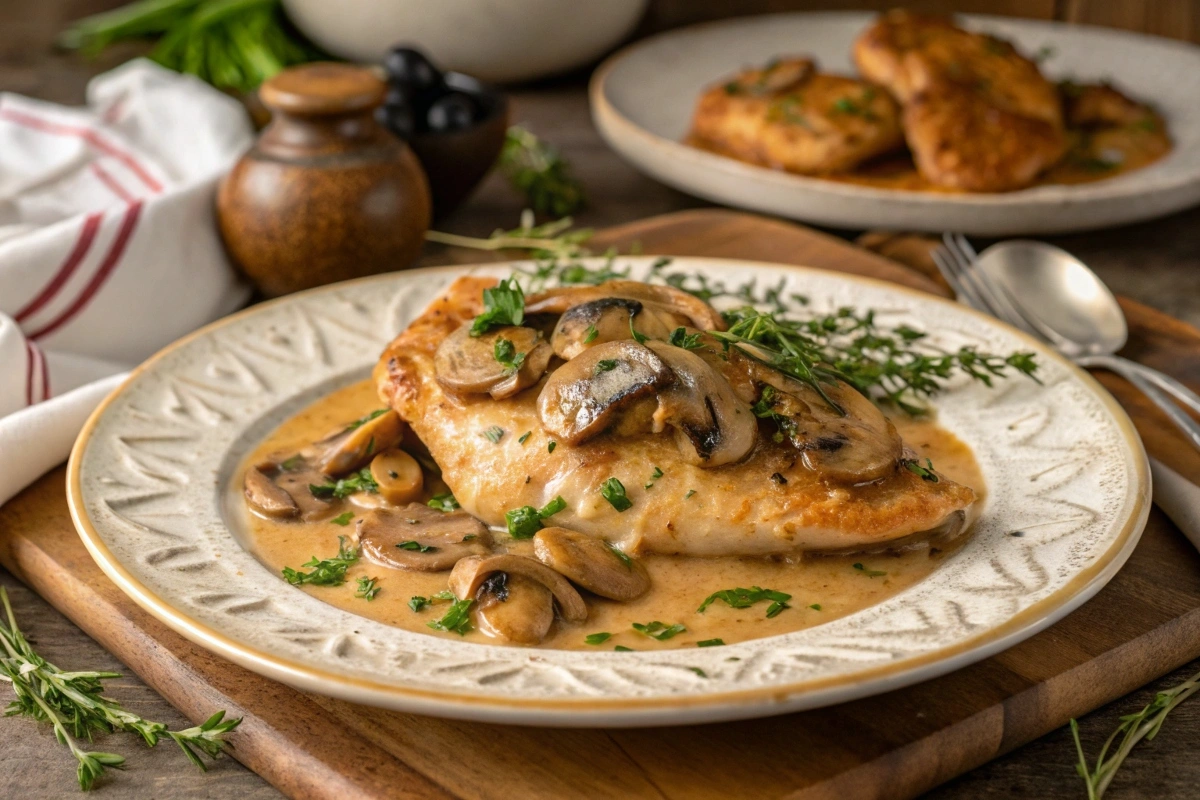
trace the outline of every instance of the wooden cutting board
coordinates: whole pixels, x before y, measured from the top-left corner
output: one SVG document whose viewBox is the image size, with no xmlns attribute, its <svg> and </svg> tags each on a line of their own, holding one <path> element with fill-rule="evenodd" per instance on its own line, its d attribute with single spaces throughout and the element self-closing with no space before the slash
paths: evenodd
<svg viewBox="0 0 1200 800">
<path fill-rule="evenodd" d="M 75 534 L 66 510 L 63 469 L 55 470 L 0 509 L 0 561 L 113 653 L 190 718 L 198 722 L 220 707 L 246 718 L 235 739 L 237 758 L 293 798 L 538 798 L 585 797 L 697 799 L 910 797 L 1009 751 L 1200 656 L 1200 555 L 1156 508 L 1128 565 L 1094 599 L 1050 629 L 992 658 L 936 680 L 841 706 L 760 720 L 684 728 L 628 730 L 546 730 L 451 721 L 377 710 L 296 691 L 225 662 L 169 631 L 123 595 L 96 567 Z M 845 242 L 798 226 L 728 211 L 704 210 L 667 215 L 603 231 L 598 246 L 639 244 L 643 253 L 723 256 L 794 263 L 884 278 L 933 292 L 946 293 L 937 280 Z M 1200 331 L 1136 303 L 1123 301 L 1133 335 L 1126 353 L 1200 387 Z M 1199 483 L 1200 458 L 1141 396 L 1113 376 L 1099 376 L 1131 413 L 1151 453 Z M 478 253 L 446 253 L 446 260 L 478 260 Z"/>
</svg>

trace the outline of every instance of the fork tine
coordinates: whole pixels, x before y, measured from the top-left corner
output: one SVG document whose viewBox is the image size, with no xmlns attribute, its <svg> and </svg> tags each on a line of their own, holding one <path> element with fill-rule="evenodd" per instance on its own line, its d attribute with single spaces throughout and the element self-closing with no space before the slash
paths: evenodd
<svg viewBox="0 0 1200 800">
<path fill-rule="evenodd" d="M 978 267 L 976 252 L 964 235 L 947 233 L 944 237 L 947 248 L 955 256 L 965 280 L 969 281 L 983 300 L 990 313 L 1031 334 L 1044 337 L 1042 326 L 1034 323 L 1021 311 L 1021 304 L 1016 303 L 1008 290 Z"/>
<path fill-rule="evenodd" d="M 945 247 L 940 245 L 932 250 L 931 255 L 941 274 L 950 286 L 959 301 L 968 306 L 987 312 L 987 308 L 983 305 L 981 300 L 961 281 L 955 260 Z"/>
<path fill-rule="evenodd" d="M 959 281 L 964 287 L 969 295 L 975 298 L 974 306 L 994 316 L 1001 317 L 1001 312 L 985 288 L 980 286 L 978 279 L 971 267 L 971 263 L 967 257 L 959 251 L 952 234 L 948 233 L 943 236 L 943 249 L 948 260 L 955 272 Z"/>
</svg>

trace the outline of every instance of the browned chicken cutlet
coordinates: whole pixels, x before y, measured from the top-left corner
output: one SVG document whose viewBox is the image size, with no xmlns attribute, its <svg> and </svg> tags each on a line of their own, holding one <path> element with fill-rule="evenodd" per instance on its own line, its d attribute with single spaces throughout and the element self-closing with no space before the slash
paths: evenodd
<svg viewBox="0 0 1200 800">
<path fill-rule="evenodd" d="M 989 35 L 965 31 L 946 18 L 920 15 L 905 11 L 893 11 L 884 15 L 858 37 L 853 50 L 856 63 L 863 76 L 887 88 L 903 105 L 904 134 L 917 166 L 923 177 L 940 186 L 974 192 L 1009 191 L 1026 187 L 1062 157 L 1067 143 L 1060 100 L 1055 86 L 1043 77 L 1035 63 L 1021 55 L 1010 43 Z"/>
<path fill-rule="evenodd" d="M 552 517 L 555 525 L 620 544 L 627 552 L 719 556 L 789 555 L 809 551 L 870 551 L 901 548 L 952 538 L 963 531 L 976 494 L 969 488 L 924 470 L 916 471 L 895 427 L 870 400 L 845 383 L 823 383 L 824 395 L 733 347 L 728 351 L 702 329 L 724 329 L 713 308 L 678 289 L 626 281 L 557 289 L 526 298 L 525 323 L 471 336 L 472 319 L 483 310 L 481 292 L 496 285 L 493 279 L 463 276 L 387 347 L 374 373 L 379 393 L 424 442 L 463 509 L 492 526 L 504 526 L 506 511 L 524 506 L 542 508 L 559 497 L 565 504 Z M 521 373 L 504 370 L 493 355 L 499 338 L 520 342 L 526 332 L 555 354 L 498 399 L 493 388 Z M 670 344 L 669 333 L 681 326 L 698 338 L 686 347 Z M 771 420 L 760 419 L 751 405 L 768 403 Z"/>
<path fill-rule="evenodd" d="M 706 90 L 699 99 L 693 118 L 692 139 L 698 145 L 742 160 L 801 174 L 819 174 L 850 170 L 867 159 L 897 149 L 903 143 L 898 106 L 887 93 L 863 81 L 818 72 L 812 59 L 790 58 L 775 61 L 760 69 L 751 69 Z"/>
</svg>

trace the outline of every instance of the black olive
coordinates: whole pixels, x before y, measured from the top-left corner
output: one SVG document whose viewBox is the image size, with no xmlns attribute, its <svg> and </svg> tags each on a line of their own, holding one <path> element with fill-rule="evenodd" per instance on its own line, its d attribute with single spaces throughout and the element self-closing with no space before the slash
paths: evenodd
<svg viewBox="0 0 1200 800">
<path fill-rule="evenodd" d="M 473 100 L 466 94 L 459 92 L 449 92 L 433 102 L 428 111 L 426 119 L 430 130 L 436 132 L 447 132 L 464 130 L 472 126 L 476 117 L 476 106 Z"/>
<path fill-rule="evenodd" d="M 398 105 L 383 105 L 375 109 L 375 117 L 378 122 L 401 139 L 407 139 L 411 137 L 416 127 L 413 113 L 408 106 Z"/>
<path fill-rule="evenodd" d="M 441 85 L 443 81 L 443 76 L 424 54 L 412 48 L 404 47 L 394 47 L 385 55 L 384 66 L 390 80 L 416 90 L 422 90 Z"/>
</svg>

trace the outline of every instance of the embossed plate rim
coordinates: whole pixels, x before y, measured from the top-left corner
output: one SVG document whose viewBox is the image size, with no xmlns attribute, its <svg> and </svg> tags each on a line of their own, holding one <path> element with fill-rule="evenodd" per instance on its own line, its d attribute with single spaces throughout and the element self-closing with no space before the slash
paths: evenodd
<svg viewBox="0 0 1200 800">
<path fill-rule="evenodd" d="M 333 285 L 256 306 L 207 326 L 156 354 L 105 400 L 87 422 L 72 453 L 68 473 L 68 497 L 72 516 L 86 546 L 105 573 L 143 608 L 183 636 L 251 670 L 304 689 L 356 702 L 418 713 L 502 723 L 568 726 L 635 726 L 681 724 L 762 716 L 830 704 L 886 691 L 937 676 L 995 653 L 1045 628 L 1085 602 L 1113 576 L 1135 547 L 1149 510 L 1149 476 L 1145 453 L 1130 420 L 1113 398 L 1086 373 L 1017 331 L 950 301 L 882 281 L 812 269 L 734 259 L 678 258 L 675 265 L 683 268 L 764 270 L 844 287 L 848 291 L 882 292 L 909 300 L 906 307 L 941 303 L 942 310 L 1017 340 L 1063 373 L 1062 381 L 1082 388 L 1111 419 L 1129 481 L 1122 503 L 1124 517 L 1113 521 L 1119 528 L 1105 550 L 1046 596 L 1002 623 L 919 654 L 828 677 L 729 690 L 691 691 L 647 697 L 620 693 L 602 697 L 521 697 L 427 688 L 339 672 L 280 654 L 278 646 L 248 644 L 191 614 L 141 582 L 109 547 L 100 528 L 113 535 L 112 526 L 102 519 L 97 527 L 87 509 L 83 481 L 90 442 L 109 409 L 172 354 L 259 315 L 279 315 L 289 306 L 313 301 L 332 303 L 341 292 L 349 293 L 392 282 L 395 295 L 408 281 L 435 280 L 476 271 L 495 272 L 512 268 L 503 264 L 466 265 L 413 270 Z M 570 651 L 536 651 L 456 642 L 390 629 L 407 636 L 442 642 L 438 647 L 457 652 L 483 648 L 499 662 L 524 663 Z M 698 660 L 712 655 L 693 650 L 616 654 L 622 669 L 680 668 L 679 659 Z M 718 648 L 724 656 L 783 637 L 772 637 Z M 563 658 L 595 661 L 615 654 L 573 652 Z M 623 259 L 622 263 L 649 264 L 650 257 Z M 362 618 L 338 611 L 355 622 Z M 836 624 L 836 620 L 809 631 Z"/>
</svg>

